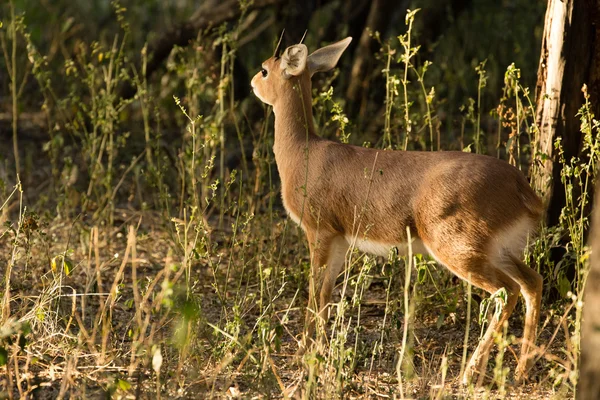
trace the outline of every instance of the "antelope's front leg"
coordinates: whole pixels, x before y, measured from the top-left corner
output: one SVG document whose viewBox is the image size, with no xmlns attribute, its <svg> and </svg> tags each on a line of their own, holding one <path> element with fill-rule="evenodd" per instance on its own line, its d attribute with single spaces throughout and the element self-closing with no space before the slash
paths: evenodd
<svg viewBox="0 0 600 400">
<path fill-rule="evenodd" d="M 319 326 L 324 328 L 324 324 L 328 318 L 329 303 L 331 299 L 333 289 L 335 286 L 336 279 L 344 265 L 345 255 L 349 246 L 343 236 L 331 235 L 313 235 L 307 234 L 310 248 L 311 262 L 311 267 L 309 281 L 309 297 L 305 320 L 305 334 L 300 348 L 299 353 L 303 353 L 314 339 L 315 328 L 318 321 Z M 318 308 L 317 307 L 316 292 L 320 292 Z M 325 329 L 319 329 L 318 334 L 322 333 Z"/>
</svg>

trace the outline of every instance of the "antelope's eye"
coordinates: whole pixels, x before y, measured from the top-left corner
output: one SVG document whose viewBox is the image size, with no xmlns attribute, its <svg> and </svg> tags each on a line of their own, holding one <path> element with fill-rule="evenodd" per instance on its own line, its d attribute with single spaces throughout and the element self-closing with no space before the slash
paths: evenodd
<svg viewBox="0 0 600 400">
<path fill-rule="evenodd" d="M 267 70 L 263 68 L 261 71 L 263 77 L 267 77 L 268 73 L 268 71 Z"/>
</svg>

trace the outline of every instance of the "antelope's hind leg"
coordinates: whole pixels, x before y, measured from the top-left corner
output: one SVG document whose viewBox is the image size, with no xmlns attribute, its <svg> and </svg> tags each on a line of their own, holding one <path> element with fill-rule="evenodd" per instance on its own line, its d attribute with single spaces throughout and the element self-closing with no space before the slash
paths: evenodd
<svg viewBox="0 0 600 400">
<path fill-rule="evenodd" d="M 475 286 L 486 291 L 491 295 L 505 289 L 507 294 L 506 301 L 499 313 L 495 313 L 495 305 L 491 306 L 489 312 L 493 313 L 486 331 L 481 338 L 468 363 L 461 378 L 463 384 L 471 383 L 476 378 L 476 385 L 482 385 L 491 349 L 494 343 L 494 334 L 500 331 L 504 323 L 512 313 L 516 305 L 520 291 L 520 286 L 512 277 L 490 261 L 488 256 L 476 251 L 468 251 L 440 254 L 430 251 L 437 259 L 456 275 Z"/>
<path fill-rule="evenodd" d="M 491 349 L 494 343 L 494 335 L 501 330 L 504 323 L 511 315 L 517 303 L 520 290 L 519 284 L 499 268 L 488 263 L 484 263 L 476 267 L 474 263 L 469 269 L 467 274 L 470 278 L 471 284 L 480 288 L 492 295 L 499 292 L 501 289 L 505 289 L 507 294 L 506 301 L 501 307 L 500 313 L 496 313 L 496 307 L 493 303 L 488 311 L 494 314 L 489 319 L 489 324 L 485 332 L 481 338 L 467 365 L 462 378 L 462 383 L 467 384 L 473 382 L 477 374 L 476 386 L 482 385 Z"/>
<path fill-rule="evenodd" d="M 515 374 L 517 382 L 522 382 L 527 378 L 526 374 L 532 365 L 534 358 L 533 351 L 535 347 L 536 338 L 540 315 L 543 285 L 543 279 L 540 274 L 525 264 L 518 257 L 509 257 L 512 264 L 509 272 L 512 278 L 520 284 L 521 292 L 525 300 L 526 310 L 526 314 L 520 356 Z"/>
</svg>

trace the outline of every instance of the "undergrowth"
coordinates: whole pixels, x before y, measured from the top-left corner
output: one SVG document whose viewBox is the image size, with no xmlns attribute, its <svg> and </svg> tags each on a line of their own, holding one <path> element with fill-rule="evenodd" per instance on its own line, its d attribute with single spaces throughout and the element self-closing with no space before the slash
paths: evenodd
<svg viewBox="0 0 600 400">
<path fill-rule="evenodd" d="M 591 112 L 588 93 L 579 114 L 585 146 L 582 158 L 560 159 L 567 200 L 559 226 L 542 226 L 524 256 L 544 277 L 544 300 L 535 367 L 530 371 L 528 388 L 518 388 L 511 380 L 521 314 L 499 336 L 484 389 L 462 388 L 457 380 L 485 325 L 486 313 L 499 311 L 506 293 L 484 299 L 482 292 L 453 277 L 431 259 L 415 254 L 400 258 L 394 250 L 386 260 L 349 250 L 328 325 L 319 327 L 327 339 L 299 361 L 294 356 L 302 328 L 309 281 L 309 255 L 301 230 L 286 218 L 278 194 L 279 182 L 271 149 L 273 142 L 273 115 L 251 98 L 240 103 L 234 96 L 234 68 L 239 38 L 251 16 L 244 12 L 237 23 L 200 34 L 189 46 L 172 51 L 161 84 L 146 80 L 147 48 L 130 49 L 127 9 L 113 2 L 120 31 L 109 41 L 79 42 L 74 57 L 62 59 L 60 68 L 53 69 L 30 35 L 26 17 L 13 14 L 2 22 L 2 39 L 10 75 L 13 105 L 19 100 L 17 79 L 35 81 L 43 99 L 39 108 L 49 126 L 42 153 L 29 164 L 20 161 L 17 139 L 0 178 L 0 262 L 3 266 L 0 342 L 0 397 L 17 398 L 155 397 L 216 398 L 292 397 L 315 398 L 354 397 L 434 398 L 486 396 L 500 398 L 513 391 L 556 397 L 573 396 L 576 389 L 583 290 L 587 274 L 589 250 L 585 244 L 591 188 L 598 169 L 600 125 Z M 375 144 L 366 143 L 344 110 L 344 102 L 332 85 L 335 75 L 314 92 L 314 112 L 323 136 L 357 144 L 407 150 L 460 150 L 497 155 L 529 173 L 535 173 L 536 132 L 530 91 L 520 83 L 520 71 L 514 64 L 507 67 L 499 105 L 486 114 L 481 102 L 487 78 L 485 59 L 472 71 L 478 90 L 462 107 L 454 130 L 443 126 L 436 110 L 441 101 L 427 74 L 431 62 L 422 62 L 411 30 L 417 11 L 407 13 L 405 33 L 385 42 L 374 32 L 381 45 L 380 63 L 386 89 L 383 131 Z M 16 51 L 27 55 L 27 76 L 15 76 Z M 118 94 L 122 85 L 133 85 L 137 94 L 128 100 Z M 549 254 L 559 247 L 566 255 L 555 264 Z M 493 124 L 482 125 L 482 118 L 493 119 Z"/>
</svg>

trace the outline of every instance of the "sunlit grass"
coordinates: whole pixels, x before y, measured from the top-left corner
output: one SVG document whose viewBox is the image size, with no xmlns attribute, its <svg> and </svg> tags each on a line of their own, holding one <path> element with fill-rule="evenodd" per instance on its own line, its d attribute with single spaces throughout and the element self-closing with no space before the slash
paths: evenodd
<svg viewBox="0 0 600 400">
<path fill-rule="evenodd" d="M 1 262 L 4 268 L 0 343 L 0 396 L 19 398 L 39 396 L 81 398 L 102 396 L 127 397 L 249 398 L 299 396 L 305 398 L 394 398 L 501 397 L 516 390 L 523 397 L 572 396 L 576 384 L 583 285 L 587 276 L 588 254 L 583 235 L 589 224 L 586 212 L 598 160 L 598 125 L 591 114 L 588 97 L 580 113 L 588 158 L 562 161 L 567 201 L 559 227 L 541 227 L 539 238 L 532 238 L 526 257 L 532 267 L 545 276 L 545 294 L 556 289 L 561 299 L 552 304 L 544 300 L 536 363 L 527 387 L 517 388 L 512 381 L 521 316 L 518 312 L 498 338 L 483 388 L 461 387 L 458 381 L 470 351 L 474 349 L 492 303 L 480 291 L 455 278 L 431 260 L 414 253 L 402 258 L 393 250 L 387 259 L 364 255 L 352 247 L 346 255 L 346 269 L 339 278 L 329 321 L 318 326 L 319 344 L 301 358 L 294 356 L 303 328 L 308 291 L 310 258 L 302 231 L 287 219 L 280 203 L 272 145 L 272 116 L 268 109 L 253 120 L 245 113 L 253 99 L 241 104 L 233 97 L 233 69 L 238 34 L 247 15 L 229 30 L 222 28 L 212 44 L 221 48 L 218 73 L 209 73 L 211 60 L 199 48 L 207 43 L 201 36 L 187 49 L 175 49 L 168 62 L 169 84 L 154 88 L 134 66 L 127 44 L 126 10 L 117 5 L 121 30 L 108 47 L 98 42 L 81 44 L 77 58 L 64 60 L 64 68 L 53 73 L 22 27 L 32 70 L 45 99 L 43 106 L 52 129 L 46 149 L 52 183 L 31 202 L 27 187 L 12 172 L 0 178 Z M 494 132 L 482 127 L 482 90 L 486 81 L 485 61 L 472 72 L 480 90 L 464 109 L 461 131 L 443 138 L 436 114 L 436 91 L 424 78 L 429 63 L 415 64 L 418 51 L 410 32 L 415 13 L 408 13 L 406 31 L 382 46 L 381 69 L 387 84 L 384 127 L 378 147 L 400 149 L 460 149 L 498 155 L 528 172 L 538 155 L 532 153 L 535 130 L 529 91 L 521 86 L 517 67 L 508 66 Z M 343 110 L 343 100 L 328 86 L 316 94 L 315 113 L 326 135 L 348 143 L 364 140 Z M 119 85 L 132 82 L 139 92 L 128 101 L 117 96 Z M 562 246 L 566 254 L 561 265 L 550 265 L 549 251 Z M 130 115 L 140 121 L 141 130 L 128 132 Z M 165 121 L 176 121 L 180 134 L 174 139 Z M 234 169 L 227 166 L 227 156 L 239 159 Z M 565 273 L 573 264 L 577 273 L 571 281 Z M 169 102 L 160 101 L 159 91 L 167 90 Z M 139 51 L 145 66 L 145 48 Z M 251 156 L 243 147 L 252 145 Z"/>
</svg>

